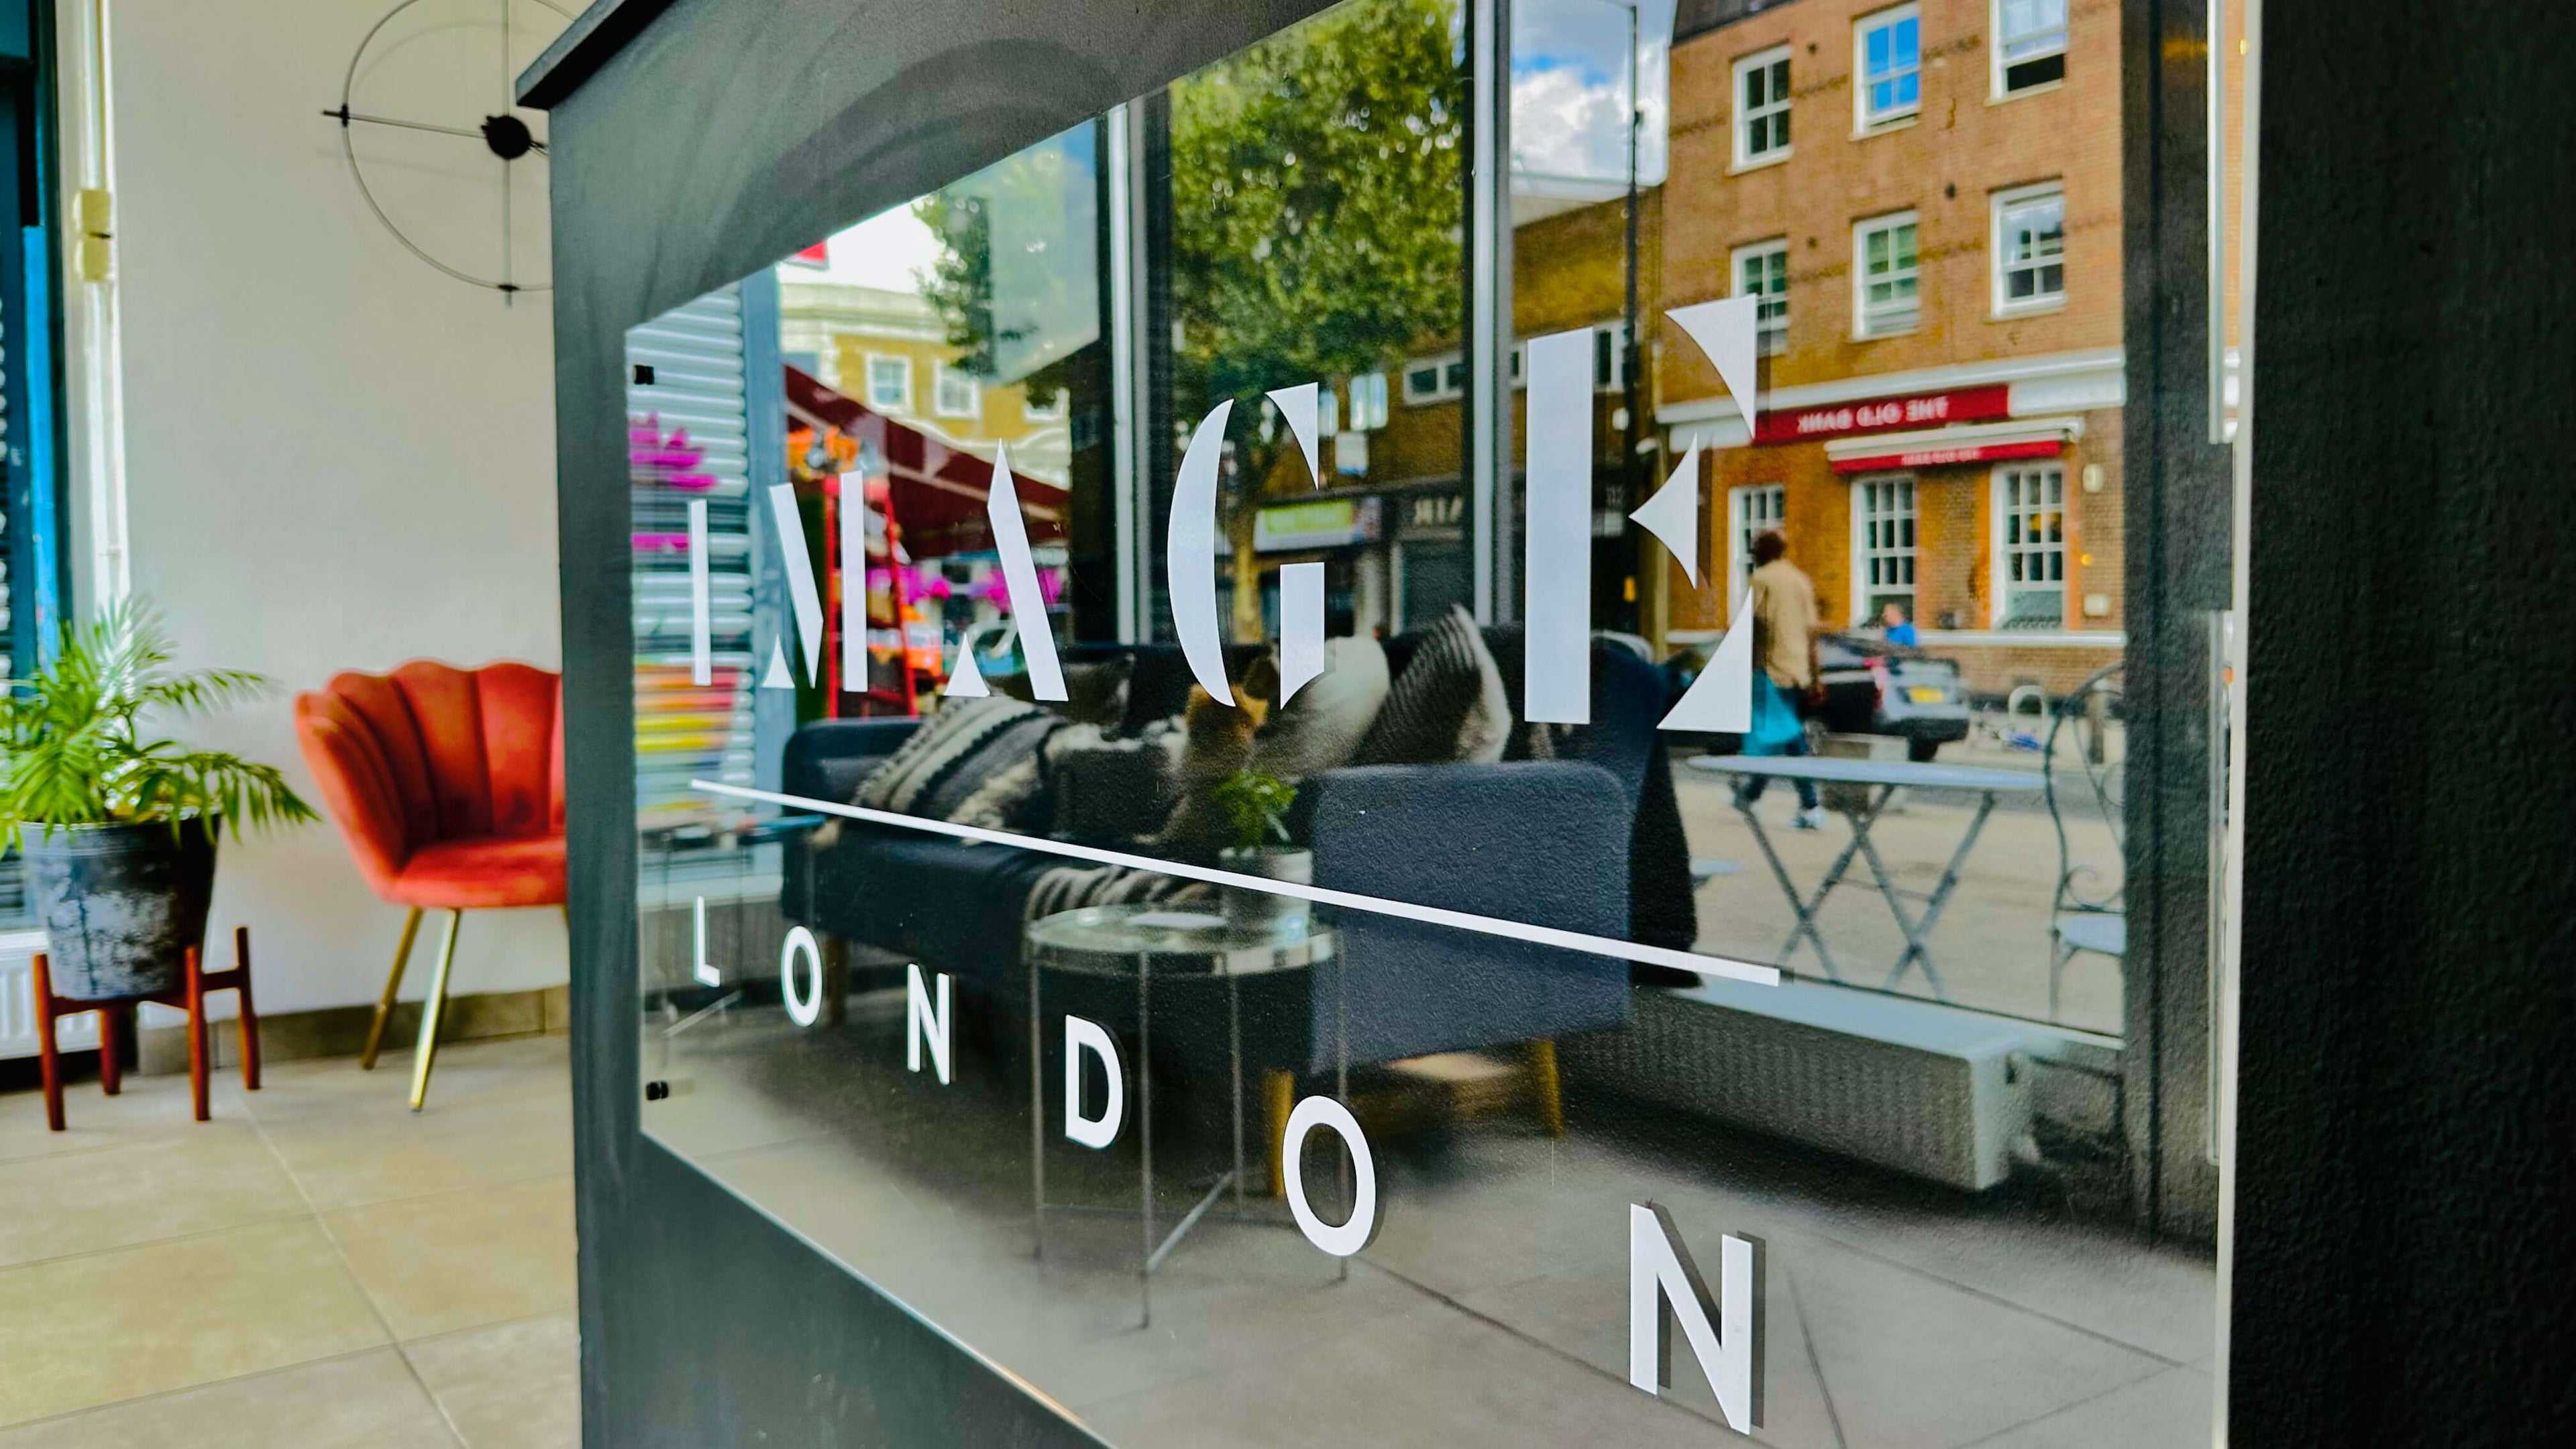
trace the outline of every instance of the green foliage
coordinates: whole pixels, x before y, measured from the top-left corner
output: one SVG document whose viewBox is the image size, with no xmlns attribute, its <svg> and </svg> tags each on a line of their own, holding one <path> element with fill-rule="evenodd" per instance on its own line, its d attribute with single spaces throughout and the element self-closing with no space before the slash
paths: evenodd
<svg viewBox="0 0 2576 1449">
<path fill-rule="evenodd" d="M 1274 835 L 1283 844 L 1292 840 L 1285 821 L 1297 793 L 1295 787 L 1267 773 L 1241 769 L 1222 781 L 1212 791 L 1212 799 L 1226 821 L 1231 848 L 1249 853 L 1262 849 Z"/>
<path fill-rule="evenodd" d="M 146 713 L 197 714 L 242 703 L 270 692 L 270 680 L 239 670 L 174 671 L 169 634 L 149 607 L 129 600 L 86 624 L 64 624 L 56 658 L 30 676 L 10 681 L 0 704 L 0 838 L 14 848 L 27 827 L 167 821 L 174 827 L 191 814 L 204 817 L 211 832 L 275 826 L 319 818 L 272 767 L 142 734 Z"/>
<path fill-rule="evenodd" d="M 1172 267 L 1183 382 L 1210 403 L 1231 395 L 1248 407 L 1265 390 L 1311 379 L 1334 380 L 1383 366 L 1425 337 L 1454 334 L 1462 318 L 1462 158 L 1465 81 L 1457 55 L 1458 8 L 1453 0 L 1360 0 L 1271 38 L 1174 86 L 1171 93 Z"/>
</svg>

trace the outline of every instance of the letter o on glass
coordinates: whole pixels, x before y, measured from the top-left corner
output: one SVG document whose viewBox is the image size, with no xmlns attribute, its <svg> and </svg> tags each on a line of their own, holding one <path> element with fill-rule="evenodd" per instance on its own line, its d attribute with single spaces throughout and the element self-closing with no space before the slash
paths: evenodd
<svg viewBox="0 0 2576 1449">
<path fill-rule="evenodd" d="M 1330 1255 L 1346 1258 L 1360 1253 L 1374 1236 L 1377 1223 L 1377 1191 L 1373 1160 L 1359 1123 L 1346 1107 L 1329 1097 L 1311 1096 L 1297 1103 L 1287 1121 L 1279 1167 L 1291 1212 L 1301 1232 L 1315 1246 Z M 1337 1226 L 1324 1223 L 1310 1207 L 1299 1167 L 1305 1137 L 1317 1127 L 1325 1127 L 1340 1136 L 1353 1161 L 1354 1201 L 1350 1219 Z"/>
<path fill-rule="evenodd" d="M 790 1018 L 799 1026 L 813 1026 L 819 1019 L 824 991 L 818 943 L 808 928 L 798 925 L 789 930 L 783 943 L 780 956 L 781 989 L 786 1010 Z M 796 960 L 800 954 L 806 962 L 809 990 L 800 996 L 797 986 Z"/>
</svg>

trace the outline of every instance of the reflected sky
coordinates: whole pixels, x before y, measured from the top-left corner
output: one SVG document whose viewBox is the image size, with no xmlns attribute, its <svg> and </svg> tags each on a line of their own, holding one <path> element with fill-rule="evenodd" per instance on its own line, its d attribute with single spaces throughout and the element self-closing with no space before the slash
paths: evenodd
<svg viewBox="0 0 2576 1449">
<path fill-rule="evenodd" d="M 1513 7 L 1512 132 L 1516 189 L 1545 194 L 1566 188 L 1594 190 L 1603 183 L 1624 186 L 1627 176 L 1625 121 L 1629 91 L 1626 50 L 1629 6 L 1621 0 L 1523 0 Z M 1638 91 L 1646 114 L 1637 152 L 1640 185 L 1658 185 L 1665 177 L 1668 104 L 1667 66 L 1675 0 L 1638 0 Z"/>
</svg>

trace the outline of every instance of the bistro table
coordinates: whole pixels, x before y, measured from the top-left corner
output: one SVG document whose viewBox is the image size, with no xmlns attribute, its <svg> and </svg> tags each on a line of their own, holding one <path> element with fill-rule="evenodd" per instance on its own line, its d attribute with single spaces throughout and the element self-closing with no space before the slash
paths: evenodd
<svg viewBox="0 0 2576 1449">
<path fill-rule="evenodd" d="M 1302 916 L 1261 927 L 1234 924 L 1214 906 L 1123 904 L 1081 908 L 1043 917 L 1025 930 L 1031 1045 L 1032 1191 L 1037 1247 L 1043 1256 L 1045 1216 L 1049 1210 L 1077 1210 L 1074 1205 L 1047 1202 L 1044 1167 L 1048 1120 L 1045 1108 L 1041 995 L 1043 974 L 1058 972 L 1134 981 L 1138 1059 L 1133 1072 L 1137 1102 L 1143 1256 L 1139 1281 L 1145 1325 L 1150 1326 L 1150 1276 L 1231 1188 L 1237 1217 L 1244 1213 L 1243 1072 L 1240 983 L 1246 976 L 1305 970 L 1333 960 L 1339 939 L 1332 927 Z M 1152 1004 L 1155 986 L 1222 981 L 1226 995 L 1233 1124 L 1232 1165 L 1158 1242 L 1155 1235 L 1151 1063 Z"/>
<path fill-rule="evenodd" d="M 1749 804 L 1736 805 L 1797 915 L 1797 924 L 1777 957 L 1783 968 L 1802 939 L 1810 944 L 1830 980 L 1843 981 L 1816 927 L 1816 917 L 1831 890 L 1842 881 L 1856 855 L 1864 859 L 1908 943 L 1881 989 L 1894 989 L 1912 967 L 1919 964 L 1937 1000 L 1949 999 L 1925 940 L 1959 881 L 1962 867 L 2001 796 L 2038 796 L 2046 786 L 2039 773 L 1929 763 L 1787 756 L 1700 756 L 1686 760 L 1687 767 L 1742 782 L 1759 779 L 1862 786 L 1864 804 L 1838 806 L 1854 833 L 1811 896 L 1803 896 Z M 1979 797 L 1976 811 L 1934 890 L 1921 897 L 1922 913 L 1912 917 L 1871 837 L 1872 828 L 1898 788 L 1966 791 Z"/>
</svg>

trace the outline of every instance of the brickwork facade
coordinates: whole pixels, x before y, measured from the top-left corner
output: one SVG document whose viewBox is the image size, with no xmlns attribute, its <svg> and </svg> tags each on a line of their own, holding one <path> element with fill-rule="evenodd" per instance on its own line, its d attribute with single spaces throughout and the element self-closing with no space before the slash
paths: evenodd
<svg viewBox="0 0 2576 1449">
<path fill-rule="evenodd" d="M 2118 654 L 2122 591 L 2119 353 L 2122 336 L 2118 7 L 2109 0 L 2072 0 L 2068 7 L 2062 77 L 2007 93 L 1993 47 L 1993 0 L 1924 0 L 1906 7 L 1865 0 L 1794 0 L 1677 40 L 1671 56 L 1671 167 L 1662 207 L 1661 304 L 1672 306 L 1736 294 L 1738 248 L 1769 242 L 1786 246 L 1786 342 L 1760 365 L 1765 408 L 2011 386 L 2009 418 L 1988 426 L 2018 443 L 2045 436 L 2053 458 L 1930 464 L 1865 475 L 1836 470 L 1834 452 L 1867 453 L 1843 441 L 1748 445 L 1713 367 L 1687 342 L 1667 333 L 1654 361 L 1655 408 L 1680 450 L 1690 420 L 1736 430 L 1704 454 L 1708 565 L 1696 588 L 1676 570 L 1666 581 L 1672 630 L 1723 628 L 1732 557 L 1740 553 L 1738 490 L 1778 484 L 1790 556 L 1813 577 L 1830 621 L 1854 620 L 1869 601 L 1856 578 L 1855 483 L 1861 476 L 1911 478 L 1916 514 L 1914 617 L 1925 631 L 2006 637 L 1926 640 L 1961 662 L 1975 688 L 1998 691 L 2034 674 L 2080 676 Z M 2010 644 L 1999 504 L 2006 467 L 2061 468 L 2063 597 L 2049 623 L 2046 603 L 2020 598 L 2019 627 L 2058 636 L 2098 632 L 2102 639 L 2024 648 Z M 2063 200 L 2062 292 L 2051 300 L 2012 302 L 1998 273 L 1998 200 L 2053 191 Z M 1859 30 L 1909 11 L 1917 18 L 1919 102 L 1911 115 L 1864 125 L 1856 99 Z M 1909 327 L 1864 325 L 1859 229 L 1901 214 L 1913 220 L 1917 316 Z M 1787 60 L 1791 145 L 1750 159 L 1740 133 L 1738 62 Z"/>
</svg>

